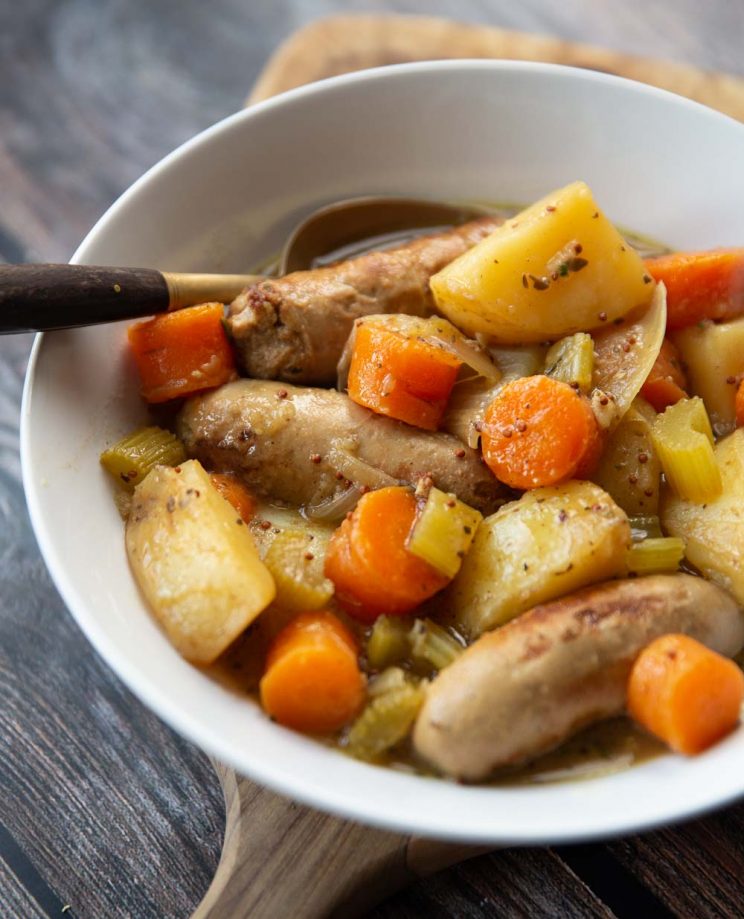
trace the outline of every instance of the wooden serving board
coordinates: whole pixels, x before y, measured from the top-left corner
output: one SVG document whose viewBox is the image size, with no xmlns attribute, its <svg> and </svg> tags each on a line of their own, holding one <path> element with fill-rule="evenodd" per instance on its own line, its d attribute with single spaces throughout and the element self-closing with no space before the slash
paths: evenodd
<svg viewBox="0 0 744 919">
<path fill-rule="evenodd" d="M 604 48 L 539 35 L 460 23 L 441 18 L 392 15 L 341 15 L 319 20 L 296 32 L 279 47 L 269 60 L 247 100 L 250 104 L 304 84 L 332 76 L 378 66 L 414 61 L 467 58 L 505 59 L 548 62 L 582 67 L 627 77 L 683 95 L 744 121 L 744 79 L 723 73 L 702 70 L 673 62 L 627 55 Z"/>
<path fill-rule="evenodd" d="M 363 826 L 312 810 L 275 794 L 215 762 L 225 796 L 226 828 L 221 859 L 215 877 L 192 919 L 274 919 L 280 915 L 311 919 L 361 916 L 376 903 L 407 883 L 484 852 L 485 848 L 424 840 Z M 395 63 L 435 59 L 490 58 L 545 61 L 589 68 L 628 77 L 685 95 L 744 121 L 744 79 L 720 73 L 706 72 L 674 63 L 630 56 L 588 45 L 488 27 L 477 27 L 437 18 L 388 15 L 343 15 L 320 20 L 296 32 L 274 52 L 246 102 L 252 104 L 292 88 L 338 74 Z"/>
</svg>

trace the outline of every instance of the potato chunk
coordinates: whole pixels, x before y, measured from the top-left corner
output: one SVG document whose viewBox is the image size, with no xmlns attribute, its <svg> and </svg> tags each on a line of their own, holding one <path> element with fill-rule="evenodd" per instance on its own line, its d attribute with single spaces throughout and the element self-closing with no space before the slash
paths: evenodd
<svg viewBox="0 0 744 919">
<path fill-rule="evenodd" d="M 587 585 L 625 573 L 625 552 L 630 543 L 630 527 L 626 516 L 605 491 L 590 482 L 571 481 L 563 485 L 532 490 L 482 522 L 458 575 L 447 592 L 456 625 L 471 638 L 502 624 L 535 605 L 557 598 Z"/>
<path fill-rule="evenodd" d="M 470 334 L 483 333 L 496 343 L 519 343 L 544 341 L 603 326 L 650 301 L 653 285 L 641 259 L 599 209 L 586 183 L 577 182 L 550 194 L 516 216 L 432 277 L 430 283 L 438 309 L 459 328 Z"/>
<path fill-rule="evenodd" d="M 738 380 L 744 372 L 744 317 L 720 324 L 705 322 L 674 333 L 672 339 L 679 350 L 685 365 L 692 392 L 702 398 L 710 414 L 713 427 L 717 434 L 728 433 L 735 425 L 735 400 Z"/>
<path fill-rule="evenodd" d="M 631 517 L 649 517 L 657 515 L 658 509 L 661 467 L 651 436 L 652 427 L 656 419 L 656 412 L 643 398 L 637 397 L 617 427 L 607 440 L 600 463 L 592 478 L 611 495 L 615 502 Z"/>
<path fill-rule="evenodd" d="M 135 490 L 131 512 L 126 529 L 126 548 L 133 573 L 156 618 L 177 650 L 189 661 L 202 665 L 213 662 L 275 597 L 274 580 L 259 558 L 252 537 L 232 507 L 213 487 L 207 474 L 197 460 L 182 463 L 179 470 L 162 466 L 155 467 Z"/>
<path fill-rule="evenodd" d="M 716 445 L 715 454 L 721 474 L 723 490 L 721 496 L 704 504 L 696 504 L 680 498 L 668 487 L 662 495 L 660 517 L 664 530 L 671 535 L 681 537 L 686 543 L 686 558 L 709 578 L 731 592 L 740 604 L 744 604 L 744 429 L 738 429 Z"/>
</svg>

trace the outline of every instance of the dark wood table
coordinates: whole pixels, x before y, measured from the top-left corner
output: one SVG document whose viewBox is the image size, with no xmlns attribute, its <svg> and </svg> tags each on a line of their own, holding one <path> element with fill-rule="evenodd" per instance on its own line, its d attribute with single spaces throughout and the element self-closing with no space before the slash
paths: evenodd
<svg viewBox="0 0 744 919">
<path fill-rule="evenodd" d="M 207 758 L 145 710 L 93 652 L 52 586 L 30 528 L 22 493 L 18 449 L 19 405 L 30 336 L 0 339 L 0 917 L 186 917 L 208 886 L 218 860 L 224 816 L 221 791 Z M 274 46 L 294 29 L 319 16 L 342 11 L 423 12 L 416 0 L 341 3 L 337 0 L 215 0 L 0 0 L 0 261 L 65 261 L 94 221 L 133 179 L 181 141 L 239 107 Z M 552 917 L 736 917 L 744 915 L 744 804 L 677 827 L 604 844 L 502 851 L 472 860 L 402 892 L 375 910 L 374 917 L 507 916 Z M 459 19 L 607 44 L 620 50 L 744 74 L 744 5 L 738 0 L 626 0 L 621 4 L 606 0 L 526 0 L 518 4 L 462 0 L 455 9 Z M 451 9 L 446 0 L 429 0 L 426 13 L 446 15 Z"/>
</svg>

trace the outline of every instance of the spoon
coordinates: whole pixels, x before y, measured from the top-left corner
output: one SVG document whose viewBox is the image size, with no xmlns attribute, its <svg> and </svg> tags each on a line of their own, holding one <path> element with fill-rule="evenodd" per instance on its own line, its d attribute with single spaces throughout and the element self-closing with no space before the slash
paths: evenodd
<svg viewBox="0 0 744 919">
<path fill-rule="evenodd" d="M 0 334 L 60 329 L 141 317 L 211 301 L 230 302 L 246 287 L 265 278 L 260 274 L 199 274 L 161 271 L 147 268 L 127 268 L 61 264 L 0 265 Z M 283 247 L 278 265 L 280 275 L 313 267 L 316 259 L 364 240 L 377 237 L 390 243 L 392 234 L 419 229 L 454 225 L 488 212 L 482 208 L 443 204 L 424 200 L 383 197 L 363 197 L 343 200 L 316 210 L 296 227 Z"/>
</svg>

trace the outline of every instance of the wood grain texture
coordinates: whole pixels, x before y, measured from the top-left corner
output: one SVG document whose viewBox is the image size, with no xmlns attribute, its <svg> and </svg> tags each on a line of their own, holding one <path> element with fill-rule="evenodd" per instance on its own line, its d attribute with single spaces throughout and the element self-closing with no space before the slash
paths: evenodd
<svg viewBox="0 0 744 919">
<path fill-rule="evenodd" d="M 41 907 L 33 896 L 25 881 L 17 877 L 4 861 L 0 860 L 0 895 L 4 910 L 8 916 L 17 917 L 23 917 L 23 919 L 47 919 L 49 913 Z"/>
<path fill-rule="evenodd" d="M 169 309 L 169 289 L 163 274 L 151 269 L 37 263 L 33 264 L 0 266 L 0 334 L 33 330 L 50 330 L 151 315 Z"/>
<path fill-rule="evenodd" d="M 26 856 L 58 900 L 77 918 L 187 917 L 207 888 L 219 858 L 223 820 L 222 797 L 209 761 L 150 714 L 101 663 L 64 608 L 45 571 L 29 526 L 21 491 L 17 436 L 21 383 L 31 337 L 0 339 L 0 697 L 0 812 Z M 278 0 L 270 4 L 239 0 L 25 0 L 23 4 L 0 0 L 0 261 L 65 261 L 101 212 L 144 170 L 196 131 L 239 108 L 269 55 L 293 30 L 334 12 L 421 12 L 420 0 Z M 628 0 L 620 5 L 612 0 L 526 0 L 513 4 L 460 0 L 455 14 L 468 23 L 551 34 L 569 41 L 596 42 L 628 54 L 669 58 L 691 66 L 743 74 L 744 4 L 727 0 Z M 372 913 L 376 917 L 501 916 L 603 916 L 609 913 L 587 885 L 599 888 L 595 871 L 565 861 L 559 850 L 528 849 L 477 858 L 399 893 Z M 741 871 L 744 808 L 740 806 L 682 827 L 591 849 L 649 884 L 672 915 L 701 917 L 740 916 L 741 896 L 731 868 Z M 0 915 L 35 917 L 45 913 L 33 905 L 31 890 L 6 866 L 0 876 Z M 452 14 L 450 0 L 428 0 L 427 13 Z"/>
<path fill-rule="evenodd" d="M 377 902 L 415 877 L 406 865 L 406 839 L 395 834 L 347 822 L 310 809 L 278 796 L 237 775 L 231 770 L 217 766 L 225 795 L 227 821 L 221 860 L 213 882 L 192 919 L 239 919 L 243 916 L 260 919 L 292 915 L 301 903 L 303 919 L 361 915 Z"/>
<path fill-rule="evenodd" d="M 275 52 L 249 96 L 251 103 L 316 80 L 353 71 L 400 62 L 466 58 L 489 58 L 547 62 L 581 67 L 624 76 L 678 93 L 717 109 L 740 120 L 744 120 L 744 79 L 714 71 L 706 72 L 690 66 L 615 52 L 602 47 L 509 30 L 470 25 L 433 17 L 370 16 L 335 16 L 312 24 L 297 32 Z"/>
<path fill-rule="evenodd" d="M 554 852 L 548 849 L 528 848 L 494 852 L 450 869 L 446 872 L 416 883 L 370 913 L 368 919 L 420 919 L 447 919 L 454 916 L 472 919 L 492 919 L 496 917 L 525 917 L 539 919 L 612 919 L 616 914 L 606 906 L 580 878 L 572 872 Z"/>
<path fill-rule="evenodd" d="M 611 843 L 608 848 L 616 858 L 678 916 L 741 916 L 744 908 L 744 877 L 741 872 L 744 861 L 744 805 L 737 805 L 703 819 L 687 823 L 677 828 L 669 828 Z"/>
</svg>

